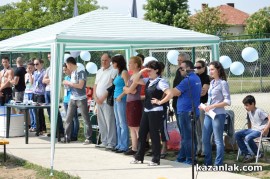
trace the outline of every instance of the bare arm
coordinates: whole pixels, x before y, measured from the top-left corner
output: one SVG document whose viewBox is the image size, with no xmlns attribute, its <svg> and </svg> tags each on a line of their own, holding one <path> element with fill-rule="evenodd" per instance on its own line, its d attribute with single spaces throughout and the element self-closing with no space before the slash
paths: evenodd
<svg viewBox="0 0 270 179">
<path fill-rule="evenodd" d="M 210 85 L 208 84 L 204 84 L 202 88 L 201 95 L 201 96 L 205 96 L 208 90 Z"/>
<path fill-rule="evenodd" d="M 136 74 L 133 79 L 133 82 L 139 85 L 145 85 L 145 83 L 142 78 L 141 80 L 140 78 L 143 72 L 149 70 L 149 68 L 143 68 L 143 69 L 139 71 L 140 72 Z M 129 90 L 133 91 L 136 87 L 134 87 Z"/>
<path fill-rule="evenodd" d="M 46 73 L 43 78 L 42 83 L 46 84 L 46 85 L 50 84 L 50 80 L 48 74 Z"/>
<path fill-rule="evenodd" d="M 8 70 L 7 73 L 8 73 L 8 77 L 5 83 L 1 84 L 1 86 L 0 91 L 8 87 L 10 87 L 10 84 L 12 83 L 10 83 L 14 77 L 14 71 L 12 70 Z"/>
<path fill-rule="evenodd" d="M 32 73 L 29 73 L 29 81 L 31 85 L 33 84 L 34 80 Z"/>
<path fill-rule="evenodd" d="M 129 76 L 128 75 L 127 71 L 123 71 L 125 72 L 122 72 L 121 78 L 122 77 L 125 83 L 125 85 L 127 85 Z M 125 94 L 124 90 L 116 99 L 116 101 L 121 101 L 122 98 Z"/>
<path fill-rule="evenodd" d="M 82 89 L 83 88 L 85 83 L 86 83 L 85 80 L 79 80 L 79 83 L 73 83 L 69 81 L 68 82 L 68 83 L 64 85 L 67 85 L 73 88 Z"/>
<path fill-rule="evenodd" d="M 20 77 L 19 76 L 15 76 L 13 80 L 10 81 L 11 84 L 16 85 L 18 84 Z"/>
</svg>

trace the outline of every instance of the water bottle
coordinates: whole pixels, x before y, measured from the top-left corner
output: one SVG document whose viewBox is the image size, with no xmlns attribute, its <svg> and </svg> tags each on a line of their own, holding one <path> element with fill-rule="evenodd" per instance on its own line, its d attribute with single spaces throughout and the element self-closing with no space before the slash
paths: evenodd
<svg viewBox="0 0 270 179">
<path fill-rule="evenodd" d="M 23 104 L 28 105 L 28 97 L 27 93 L 24 93 Z"/>
<path fill-rule="evenodd" d="M 95 101 L 94 100 L 90 100 L 90 105 L 89 112 L 94 113 L 95 105 Z"/>
</svg>

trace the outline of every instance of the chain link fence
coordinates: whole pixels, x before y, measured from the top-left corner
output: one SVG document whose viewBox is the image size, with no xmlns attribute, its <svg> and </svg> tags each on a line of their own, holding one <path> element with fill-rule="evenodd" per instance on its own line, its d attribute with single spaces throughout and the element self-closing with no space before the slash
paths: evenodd
<svg viewBox="0 0 270 179">
<path fill-rule="evenodd" d="M 223 40 L 220 44 L 220 56 L 225 55 L 230 57 L 233 62 L 239 61 L 244 65 L 245 69 L 243 74 L 239 76 L 232 74 L 229 69 L 226 69 L 231 95 L 232 101 L 232 105 L 228 108 L 233 110 L 235 114 L 235 125 L 236 129 L 241 129 L 247 121 L 246 120 L 246 112 L 243 106 L 242 101 L 244 97 L 250 94 L 254 96 L 256 100 L 256 106 L 261 108 L 265 110 L 266 112 L 270 113 L 270 105 L 269 107 L 268 102 L 270 87 L 270 79 L 269 75 L 270 71 L 270 38 L 266 39 L 234 40 Z M 242 50 L 247 47 L 253 47 L 258 51 L 259 59 L 254 62 L 247 62 L 241 57 Z"/>
</svg>

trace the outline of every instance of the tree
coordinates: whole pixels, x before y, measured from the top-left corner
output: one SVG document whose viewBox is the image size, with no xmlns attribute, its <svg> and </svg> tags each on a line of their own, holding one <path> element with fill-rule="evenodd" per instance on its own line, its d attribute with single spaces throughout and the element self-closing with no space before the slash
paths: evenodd
<svg viewBox="0 0 270 179">
<path fill-rule="evenodd" d="M 0 35 L 0 39 L 4 39 L 9 37 L 23 33 L 27 30 L 27 31 L 32 30 L 46 26 L 72 17 L 73 13 L 74 0 L 45 0 L 47 1 L 41 0 L 22 0 L 21 2 L 9 4 L 4 6 L 0 6 L 0 27 L 3 29 L 18 29 L 16 30 L 2 30 Z M 79 15 L 99 8 L 96 0 L 77 0 Z"/>
<path fill-rule="evenodd" d="M 144 5 L 143 8 L 146 12 L 144 16 L 145 19 L 150 21 L 168 25 L 186 29 L 189 28 L 188 23 L 189 10 L 188 9 L 188 3 L 187 5 L 188 0 L 147 0 L 147 4 Z"/>
<path fill-rule="evenodd" d="M 253 14 L 247 19 L 246 26 L 245 30 L 247 34 L 257 34 L 270 33 L 270 7 L 266 7 L 262 9 L 261 9 Z"/>
<path fill-rule="evenodd" d="M 220 35 L 225 32 L 228 27 L 226 24 L 226 19 L 222 18 L 222 15 L 219 9 L 217 8 L 212 8 L 206 7 L 201 11 L 197 11 L 197 13 L 189 18 L 189 22 L 191 29 L 199 32 L 209 34 L 216 35 Z"/>
</svg>

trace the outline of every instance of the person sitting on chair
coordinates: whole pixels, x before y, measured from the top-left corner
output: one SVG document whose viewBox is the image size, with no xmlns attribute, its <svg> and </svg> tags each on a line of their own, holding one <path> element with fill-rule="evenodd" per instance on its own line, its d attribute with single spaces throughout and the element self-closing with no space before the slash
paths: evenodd
<svg viewBox="0 0 270 179">
<path fill-rule="evenodd" d="M 253 153 L 256 155 L 257 153 L 258 148 L 255 142 L 254 143 L 254 139 L 260 137 L 261 134 L 266 137 L 269 132 L 270 124 L 270 115 L 269 115 L 261 109 L 256 107 L 256 103 L 255 99 L 252 95 L 248 95 L 242 101 L 247 111 L 248 129 L 246 129 L 239 131 L 235 133 L 235 137 L 238 145 L 241 151 L 244 156 L 243 162 L 245 163 L 250 162 L 255 159 L 254 155 L 251 154 L 248 149 L 247 146 L 248 145 Z"/>
</svg>

